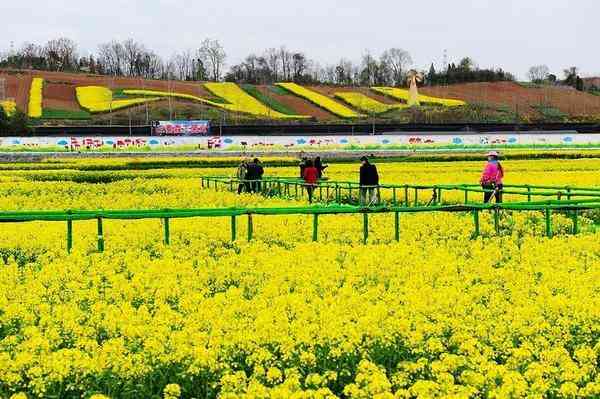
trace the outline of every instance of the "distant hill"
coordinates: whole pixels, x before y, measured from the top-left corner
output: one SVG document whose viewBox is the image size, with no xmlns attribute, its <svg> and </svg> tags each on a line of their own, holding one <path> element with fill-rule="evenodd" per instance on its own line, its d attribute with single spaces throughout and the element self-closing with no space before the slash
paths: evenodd
<svg viewBox="0 0 600 399">
<path fill-rule="evenodd" d="M 133 119 L 133 123 L 142 123 L 147 120 L 192 118 L 217 120 L 232 123 L 262 123 L 270 120 L 303 122 L 308 121 L 333 122 L 351 119 L 413 121 L 416 117 L 420 121 L 476 122 L 489 121 L 497 122 L 510 121 L 519 118 L 524 121 L 577 121 L 600 120 L 600 96 L 556 86 L 523 85 L 511 82 L 473 83 L 419 88 L 423 107 L 416 109 L 408 109 L 403 98 L 405 90 L 399 89 L 400 96 L 390 96 L 366 87 L 310 86 L 262 85 L 210 84 L 199 82 L 146 80 L 137 78 L 115 78 L 106 76 L 38 71 L 0 70 L 0 82 L 3 77 L 5 97 L 15 102 L 18 109 L 27 112 L 34 107 L 36 101 L 41 101 L 42 116 L 36 119 L 37 124 L 78 123 L 100 123 Z M 102 100 L 87 100 L 104 103 L 94 103 L 94 108 L 77 98 L 77 87 L 95 87 L 104 96 Z M 43 79 L 41 98 L 36 94 L 32 99 L 32 82 L 35 77 Z M 444 107 L 444 99 L 462 100 L 468 104 L 461 107 Z M 591 78 L 585 84 L 594 84 L 599 78 Z M 135 90 L 134 95 L 127 90 Z"/>
</svg>

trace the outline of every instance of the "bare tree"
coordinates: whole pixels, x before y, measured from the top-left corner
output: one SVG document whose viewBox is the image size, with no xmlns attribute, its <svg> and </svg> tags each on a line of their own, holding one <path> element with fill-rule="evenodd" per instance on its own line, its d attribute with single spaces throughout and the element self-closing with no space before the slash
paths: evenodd
<svg viewBox="0 0 600 399">
<path fill-rule="evenodd" d="M 279 57 L 281 62 L 282 70 L 282 77 L 281 75 L 282 80 L 287 81 L 292 80 L 292 70 L 293 54 L 287 50 L 285 46 L 281 46 L 279 50 Z"/>
<path fill-rule="evenodd" d="M 366 50 L 362 57 L 361 65 L 360 82 L 363 85 L 372 86 L 376 84 L 376 76 L 378 72 L 379 65 L 376 59 L 372 55 L 369 50 Z"/>
<path fill-rule="evenodd" d="M 356 67 L 349 59 L 342 58 L 340 60 L 335 68 L 336 70 L 336 84 L 341 85 L 351 85 L 355 84 L 354 79 L 355 77 Z"/>
<path fill-rule="evenodd" d="M 528 76 L 531 82 L 538 83 L 542 82 L 546 80 L 550 74 L 550 72 L 548 66 L 544 65 L 535 65 L 537 66 L 533 66 L 529 69 Z"/>
<path fill-rule="evenodd" d="M 195 68 L 194 65 L 194 61 L 191 50 L 186 50 L 174 55 L 171 60 L 174 65 L 175 65 L 177 78 L 180 80 L 192 80 L 194 77 L 194 72 Z"/>
<path fill-rule="evenodd" d="M 126 70 L 124 71 L 126 75 L 131 76 L 138 76 L 142 75 L 141 70 L 142 69 L 141 64 L 146 50 L 143 44 L 139 43 L 132 39 L 126 39 L 122 44 L 124 59 Z"/>
<path fill-rule="evenodd" d="M 268 48 L 270 49 L 265 50 L 264 57 L 267 62 L 267 65 L 271 75 L 269 83 L 279 80 L 280 53 L 278 49 L 272 48 Z"/>
<path fill-rule="evenodd" d="M 299 52 L 292 55 L 292 67 L 293 81 L 298 83 L 303 82 L 306 71 L 309 67 L 307 57 L 302 53 Z"/>
<path fill-rule="evenodd" d="M 381 63 L 385 65 L 391 72 L 394 86 L 401 86 L 404 82 L 404 77 L 409 68 L 414 63 L 409 52 L 400 48 L 390 48 L 383 53 L 381 57 Z"/>
<path fill-rule="evenodd" d="M 126 57 L 125 54 L 125 50 L 122 44 L 116 41 L 110 41 L 112 42 L 104 43 L 99 45 L 97 59 L 103 66 L 105 73 L 116 76 L 122 76 L 124 71 L 124 66 Z"/>
<path fill-rule="evenodd" d="M 209 72 L 209 76 L 212 81 L 217 81 L 221 80 L 222 75 L 225 64 L 226 56 L 225 50 L 218 40 L 212 40 L 207 38 L 202 42 L 197 55 Z"/>
<path fill-rule="evenodd" d="M 62 37 L 63 38 L 53 39 L 47 42 L 43 48 L 43 52 L 48 64 L 49 69 L 55 71 L 72 70 L 76 69 L 78 62 L 77 46 L 75 42 L 68 38 Z"/>
</svg>

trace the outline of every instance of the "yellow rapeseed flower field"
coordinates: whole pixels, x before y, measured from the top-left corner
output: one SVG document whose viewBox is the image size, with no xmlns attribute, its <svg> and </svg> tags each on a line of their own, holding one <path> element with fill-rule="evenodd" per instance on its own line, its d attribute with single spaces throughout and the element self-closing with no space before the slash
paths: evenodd
<svg viewBox="0 0 600 399">
<path fill-rule="evenodd" d="M 0 108 L 2 108 L 6 114 L 10 116 L 11 115 L 15 112 L 17 108 L 16 106 L 16 102 L 15 102 L 11 100 L 2 100 L 4 101 L 0 101 Z"/>
<path fill-rule="evenodd" d="M 97 113 L 115 111 L 120 109 L 142 104 L 158 100 L 158 97 L 150 98 L 138 98 L 114 100 L 112 91 L 106 87 L 96 86 L 81 86 L 76 88 L 76 97 L 81 107 L 92 113 Z"/>
<path fill-rule="evenodd" d="M 44 78 L 33 78 L 30 89 L 28 108 L 28 116 L 32 118 L 40 118 L 42 115 L 43 88 Z"/>
<path fill-rule="evenodd" d="M 452 99 L 448 99 L 433 97 L 420 94 L 419 97 L 419 101 L 423 103 L 446 106 L 449 107 L 458 106 L 462 106 L 467 103 L 461 100 Z M 372 91 L 373 90 L 381 94 L 389 96 L 396 99 L 404 101 L 408 101 L 409 97 L 409 90 L 405 89 L 388 87 L 372 87 Z"/>
<path fill-rule="evenodd" d="M 385 104 L 373 99 L 362 93 L 354 92 L 336 92 L 335 97 L 340 99 L 357 109 L 372 114 L 381 114 L 396 109 L 401 109 L 407 107 L 405 104 L 393 104 L 395 105 Z"/>
<path fill-rule="evenodd" d="M 322 216 L 319 243 L 310 243 L 311 219 L 307 216 L 279 217 L 255 216 L 255 240 L 229 242 L 229 219 L 172 219 L 170 246 L 162 244 L 162 226 L 158 220 L 105 220 L 106 251 L 96 252 L 96 222 L 74 222 L 74 252 L 66 254 L 65 222 L 0 224 L 0 397 L 167 398 L 590 398 L 600 397 L 600 237 L 593 225 L 596 215 L 586 214 L 584 234 L 568 235 L 564 216 L 556 215 L 557 237 L 544 238 L 542 215 L 532 213 L 502 215 L 503 235 L 495 238 L 490 214 L 482 215 L 482 237 L 471 241 L 471 217 L 460 214 L 421 214 L 401 216 L 401 242 L 395 243 L 391 229 L 393 215 L 372 215 L 370 244 L 360 245 L 362 220 L 358 215 Z M 234 175 L 234 168 L 168 168 L 141 170 L 109 170 L 138 160 L 51 162 L 34 166 L 0 165 L 0 210 L 164 208 L 301 205 L 303 201 L 200 189 L 199 175 Z M 505 161 L 506 183 L 600 186 L 600 160 L 562 161 Z M 482 163 L 378 163 L 383 183 L 476 183 Z M 357 180 L 357 165 L 330 165 L 326 172 L 333 180 Z M 266 176 L 295 176 L 297 168 L 266 168 Z M 245 225 L 240 222 L 240 238 L 245 235 Z"/>
<path fill-rule="evenodd" d="M 309 118 L 308 116 L 292 115 L 287 115 L 274 110 L 265 105 L 243 90 L 237 84 L 230 82 L 211 82 L 203 84 L 207 90 L 228 102 L 226 104 L 212 103 L 224 109 L 235 112 L 239 112 L 276 119 L 302 119 Z"/>
<path fill-rule="evenodd" d="M 301 86 L 295 83 L 287 82 L 283 83 L 276 83 L 276 85 L 319 106 L 334 114 L 343 118 L 358 118 L 364 116 L 359 114 L 347 107 L 335 101 L 327 96 Z"/>
</svg>

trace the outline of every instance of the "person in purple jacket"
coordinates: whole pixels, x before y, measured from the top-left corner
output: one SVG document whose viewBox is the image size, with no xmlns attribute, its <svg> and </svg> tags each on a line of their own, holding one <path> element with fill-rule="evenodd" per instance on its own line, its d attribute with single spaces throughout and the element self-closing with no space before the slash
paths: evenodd
<svg viewBox="0 0 600 399">
<path fill-rule="evenodd" d="M 497 151 L 492 151 L 487 154 L 488 160 L 481 177 L 480 182 L 483 189 L 487 190 L 484 194 L 484 202 L 488 203 L 494 196 L 497 204 L 502 202 L 502 192 L 503 186 L 504 170 L 499 161 L 499 155 Z"/>
</svg>

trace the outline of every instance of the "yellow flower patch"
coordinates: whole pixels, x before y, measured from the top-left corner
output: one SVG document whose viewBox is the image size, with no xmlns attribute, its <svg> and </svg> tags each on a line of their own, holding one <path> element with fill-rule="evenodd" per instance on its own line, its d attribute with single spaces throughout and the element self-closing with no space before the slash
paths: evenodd
<svg viewBox="0 0 600 399">
<path fill-rule="evenodd" d="M 40 78 L 33 78 L 30 89 L 28 108 L 28 116 L 32 118 L 40 118 L 42 115 L 43 88 L 44 79 Z"/>
<path fill-rule="evenodd" d="M 381 114 L 396 109 L 401 109 L 408 107 L 404 104 L 394 104 L 394 105 L 382 103 L 362 93 L 356 92 L 336 92 L 335 97 L 340 99 L 357 109 L 370 114 Z"/>
<path fill-rule="evenodd" d="M 77 99 L 81 107 L 92 113 L 108 112 L 113 111 L 158 100 L 160 98 L 137 98 L 113 100 L 113 96 L 112 91 L 107 88 L 99 86 L 83 86 L 76 88 L 76 93 Z"/>
<path fill-rule="evenodd" d="M 355 112 L 349 108 L 320 93 L 305 88 L 295 83 L 276 83 L 276 85 L 283 88 L 300 97 L 304 98 L 318 106 L 323 108 L 332 113 L 343 118 L 358 118 L 364 116 Z"/>
<path fill-rule="evenodd" d="M 462 106 L 467 104 L 463 100 L 450 99 L 446 99 L 433 97 L 419 94 L 419 102 L 424 103 L 449 107 Z M 409 90 L 399 88 L 387 87 L 371 87 L 376 92 L 405 102 L 409 100 Z"/>
</svg>

